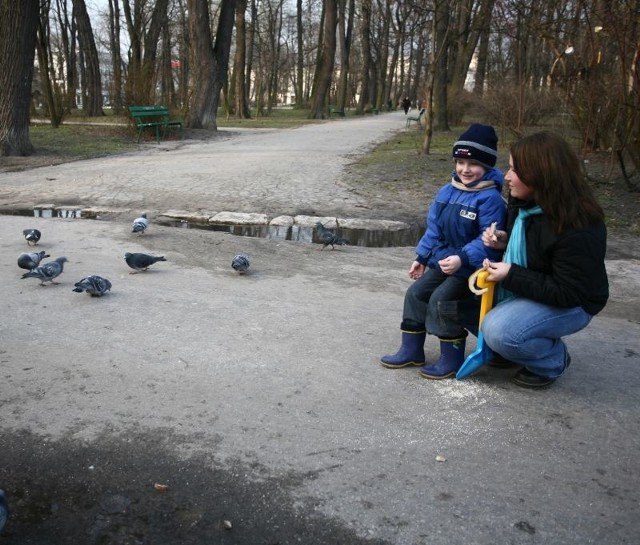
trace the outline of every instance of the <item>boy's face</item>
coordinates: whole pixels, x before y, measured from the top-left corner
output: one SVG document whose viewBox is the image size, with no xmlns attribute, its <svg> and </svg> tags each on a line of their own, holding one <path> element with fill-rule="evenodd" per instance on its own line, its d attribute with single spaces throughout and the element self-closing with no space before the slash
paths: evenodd
<svg viewBox="0 0 640 545">
<path fill-rule="evenodd" d="M 462 182 L 466 185 L 478 180 L 487 172 L 487 168 L 476 161 L 464 159 L 456 159 L 455 163 L 456 173 Z"/>
</svg>

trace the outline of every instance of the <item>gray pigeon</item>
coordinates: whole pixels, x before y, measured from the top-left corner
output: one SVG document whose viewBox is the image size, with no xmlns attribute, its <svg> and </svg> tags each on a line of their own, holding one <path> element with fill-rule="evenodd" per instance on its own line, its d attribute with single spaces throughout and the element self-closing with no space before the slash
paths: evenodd
<svg viewBox="0 0 640 545">
<path fill-rule="evenodd" d="M 29 246 L 33 243 L 33 245 L 37 245 L 37 244 L 41 237 L 41 232 L 36 229 L 24 229 L 23 234 Z"/>
<path fill-rule="evenodd" d="M 166 261 L 165 256 L 154 256 L 142 253 L 131 253 L 127 252 L 124 257 L 127 265 L 136 271 L 143 271 L 147 270 L 150 266 L 159 261 Z M 133 272 L 129 274 L 136 274 Z"/>
<path fill-rule="evenodd" d="M 325 228 L 321 222 L 317 222 L 315 226 L 319 236 L 323 242 L 322 250 L 330 245 L 332 248 L 332 250 L 335 249 L 335 245 L 343 245 L 348 244 L 347 240 L 342 238 Z"/>
<path fill-rule="evenodd" d="M 23 274 L 21 278 L 23 279 L 28 278 L 37 278 L 41 280 L 41 285 L 48 281 L 53 284 L 58 284 L 53 280 L 63 272 L 64 263 L 68 261 L 66 257 L 59 257 L 52 261 L 39 266 L 28 272 Z"/>
<path fill-rule="evenodd" d="M 149 225 L 149 221 L 145 212 L 140 217 L 136 218 L 133 222 L 132 227 L 132 232 L 141 235 L 143 234 Z"/>
<path fill-rule="evenodd" d="M 75 287 L 72 291 L 80 293 L 84 291 L 92 296 L 100 297 L 110 290 L 112 286 L 111 282 L 107 279 L 97 275 L 90 275 L 75 283 Z"/>
<path fill-rule="evenodd" d="M 233 257 L 231 264 L 232 268 L 238 272 L 238 273 L 243 274 L 247 272 L 250 266 L 250 261 L 247 255 L 240 254 Z"/>
<path fill-rule="evenodd" d="M 21 253 L 18 258 L 17 263 L 20 268 L 28 270 L 32 270 L 36 268 L 40 263 L 43 259 L 51 256 L 44 251 L 36 252 Z"/>
</svg>

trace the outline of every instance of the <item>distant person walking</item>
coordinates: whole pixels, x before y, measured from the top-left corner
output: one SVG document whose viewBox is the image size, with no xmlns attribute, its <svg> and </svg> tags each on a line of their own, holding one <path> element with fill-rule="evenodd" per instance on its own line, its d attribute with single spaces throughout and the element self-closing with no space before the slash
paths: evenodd
<svg viewBox="0 0 640 545">
<path fill-rule="evenodd" d="M 402 100 L 401 104 L 404 111 L 405 115 L 407 115 L 411 107 L 411 99 L 410 101 L 409 97 L 406 97 Z"/>
</svg>

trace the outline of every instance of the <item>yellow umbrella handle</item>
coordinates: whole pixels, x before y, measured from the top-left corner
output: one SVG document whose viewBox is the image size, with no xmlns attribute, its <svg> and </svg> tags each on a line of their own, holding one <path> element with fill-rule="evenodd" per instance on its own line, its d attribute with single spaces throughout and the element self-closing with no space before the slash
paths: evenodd
<svg viewBox="0 0 640 545">
<path fill-rule="evenodd" d="M 474 294 L 482 295 L 479 319 L 479 326 L 482 322 L 485 315 L 493 306 L 495 283 L 487 280 L 488 272 L 484 269 L 481 268 L 474 272 L 469 278 L 469 288 Z"/>
</svg>

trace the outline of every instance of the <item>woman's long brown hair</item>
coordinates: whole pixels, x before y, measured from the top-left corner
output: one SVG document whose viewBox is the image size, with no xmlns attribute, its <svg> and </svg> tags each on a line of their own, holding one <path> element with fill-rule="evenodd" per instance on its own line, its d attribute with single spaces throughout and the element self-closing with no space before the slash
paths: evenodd
<svg viewBox="0 0 640 545">
<path fill-rule="evenodd" d="M 604 221 L 604 213 L 586 180 L 576 153 L 563 138 L 552 132 L 544 131 L 525 137 L 511 145 L 510 149 L 514 170 L 522 182 L 533 190 L 533 199 L 543 210 L 556 235 L 570 228 L 582 228 Z"/>
</svg>

